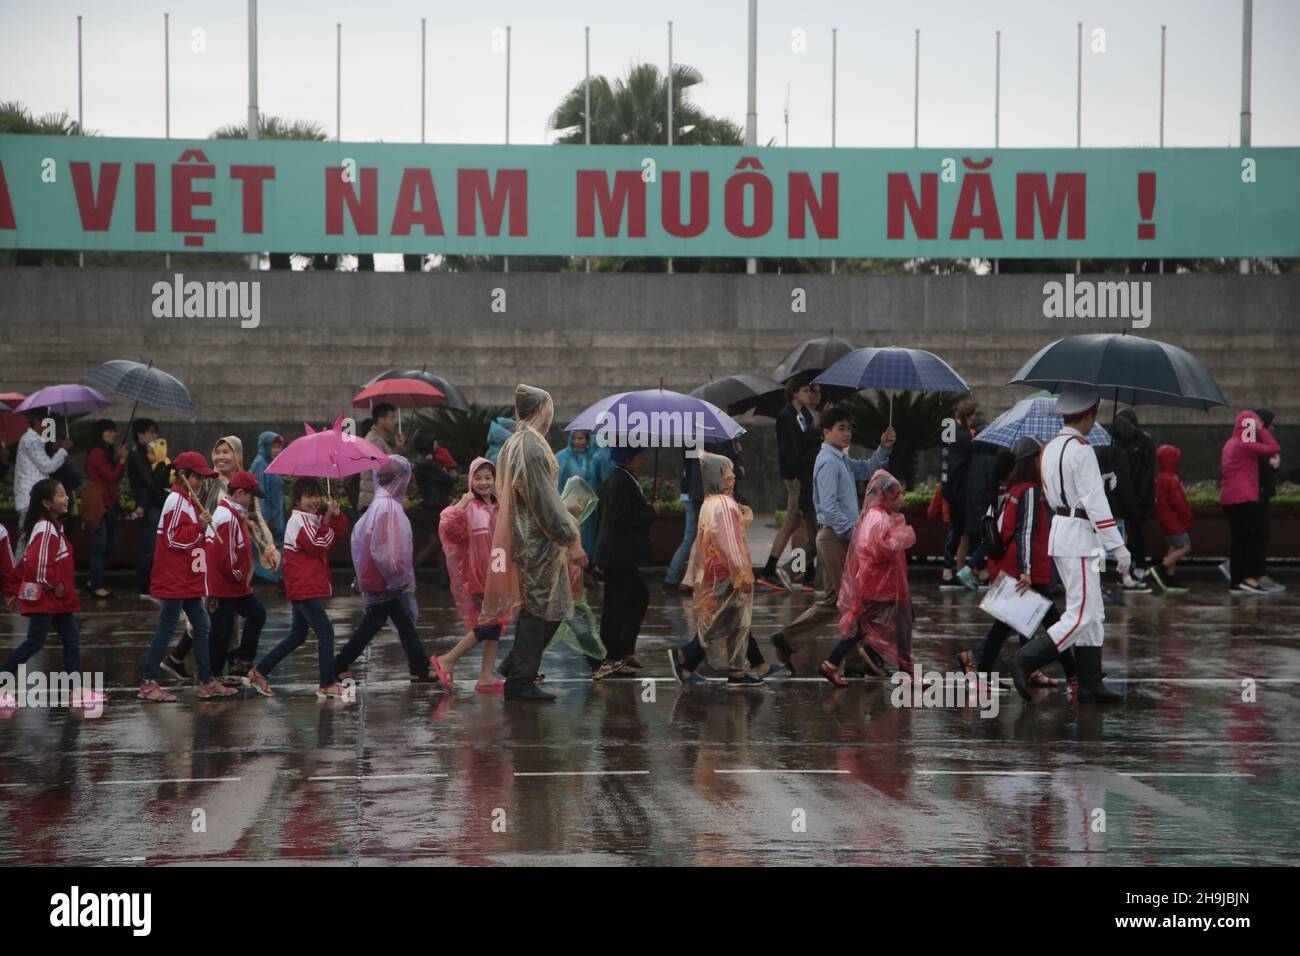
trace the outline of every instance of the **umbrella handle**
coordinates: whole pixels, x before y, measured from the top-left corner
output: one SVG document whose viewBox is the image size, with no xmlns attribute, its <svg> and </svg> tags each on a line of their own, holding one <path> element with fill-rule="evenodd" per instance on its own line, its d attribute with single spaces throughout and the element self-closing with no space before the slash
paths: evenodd
<svg viewBox="0 0 1300 956">
<path fill-rule="evenodd" d="M 195 507 L 197 512 L 202 513 L 202 507 L 195 497 L 191 489 L 186 489 L 191 502 Z M 225 544 L 219 532 L 213 524 L 212 528 L 214 535 L 220 544 Z"/>
</svg>

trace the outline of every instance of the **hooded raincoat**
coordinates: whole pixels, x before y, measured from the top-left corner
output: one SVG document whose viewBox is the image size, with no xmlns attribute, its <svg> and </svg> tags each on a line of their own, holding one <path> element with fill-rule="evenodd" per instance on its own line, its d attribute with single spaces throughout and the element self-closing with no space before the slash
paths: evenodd
<svg viewBox="0 0 1300 956">
<path fill-rule="evenodd" d="M 245 515 L 248 533 L 264 567 L 270 551 L 279 549 L 261 510 L 261 499 L 255 499 L 253 508 Z M 217 475 L 205 481 L 202 493 L 203 508 L 214 515 L 221 500 L 227 496 L 227 479 Z M 212 450 L 222 443 L 228 444 L 233 450 L 236 460 L 236 471 L 245 469 L 242 440 L 232 434 L 218 439 Z M 279 498 L 283 502 L 283 492 Z"/>
<path fill-rule="evenodd" d="M 552 396 L 542 389 L 522 384 L 515 389 L 517 428 L 502 447 L 497 463 L 497 491 L 500 508 L 492 547 L 505 557 L 501 570 L 493 561 L 486 586 L 483 613 L 487 617 L 513 619 L 520 611 L 553 623 L 571 616 L 572 600 L 568 577 L 568 547 L 579 539 L 578 524 L 565 506 L 557 489 L 558 465 L 545 437 L 553 416 Z"/>
<path fill-rule="evenodd" d="M 464 506 L 452 505 L 442 510 L 439 521 L 439 535 L 446 555 L 453 599 L 468 629 L 498 623 L 506 626 L 508 620 L 480 620 L 480 610 L 491 560 L 492 540 L 497 526 L 498 506 L 495 495 L 489 503 L 472 494 Z M 469 474 L 471 488 L 476 473 L 483 467 L 494 468 L 486 457 L 478 457 L 471 464 Z"/>
<path fill-rule="evenodd" d="M 485 455 L 489 461 L 495 464 L 502 448 L 517 426 L 515 420 L 504 416 L 494 418 L 489 427 L 488 434 L 488 446 Z"/>
<path fill-rule="evenodd" d="M 366 608 L 395 599 L 399 600 L 411 621 L 418 620 L 418 609 L 415 599 L 415 582 L 412 529 L 403 508 L 403 499 L 411 478 L 410 461 L 396 455 L 376 472 L 374 498 L 370 506 L 357 522 L 351 541 L 351 553 Z"/>
<path fill-rule="evenodd" d="M 258 481 L 265 495 L 264 499 L 258 499 L 257 504 L 276 547 L 282 552 L 286 525 L 284 481 L 280 475 L 266 472 L 273 459 L 271 446 L 278 440 L 284 445 L 282 436 L 274 432 L 264 431 L 258 437 L 258 453 L 249 470 Z M 282 567 L 272 572 L 259 563 L 254 566 L 254 575 L 265 580 L 279 582 L 282 578 Z"/>
<path fill-rule="evenodd" d="M 588 432 L 588 445 L 583 451 L 577 451 L 574 446 L 574 438 L 579 432 L 569 432 L 568 445 L 555 456 L 559 470 L 557 482 L 557 488 L 562 492 L 569 477 L 578 476 L 590 488 L 595 491 L 599 491 L 601 463 L 597 450 L 592 447 L 593 435 Z M 598 524 L 598 515 L 594 513 L 580 523 L 583 548 L 589 559 L 594 562 L 595 558 Z"/>
<path fill-rule="evenodd" d="M 868 482 L 861 515 L 854 530 L 847 554 L 838 598 L 841 637 L 848 639 L 860 631 L 865 642 L 901 670 L 911 671 L 914 662 L 912 652 L 912 611 L 907 576 L 907 550 L 916 543 L 916 532 L 907 524 L 903 515 L 885 506 L 885 498 L 902 487 L 895 477 L 883 469 L 877 471 Z"/>
<path fill-rule="evenodd" d="M 754 579 L 746 533 L 752 518 L 752 510 L 737 503 L 732 495 L 735 479 L 732 462 L 725 457 L 705 452 L 700 455 L 700 469 L 705 497 L 700 510 L 694 548 L 693 582 L 698 638 L 715 667 L 735 671 L 747 669 L 746 648 L 751 623 Z"/>
<path fill-rule="evenodd" d="M 1280 452 L 1279 444 L 1266 427 L 1258 413 L 1251 410 L 1244 410 L 1236 416 L 1232 434 L 1223 446 L 1221 454 L 1221 477 L 1220 504 L 1224 506 L 1255 502 L 1260 500 L 1260 478 L 1261 460 L 1267 468 L 1267 459 Z"/>
</svg>

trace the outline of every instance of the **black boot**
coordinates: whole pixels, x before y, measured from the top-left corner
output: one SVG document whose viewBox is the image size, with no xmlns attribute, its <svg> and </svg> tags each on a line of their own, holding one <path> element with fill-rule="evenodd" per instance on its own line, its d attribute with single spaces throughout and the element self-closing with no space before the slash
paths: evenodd
<svg viewBox="0 0 1300 956">
<path fill-rule="evenodd" d="M 1079 683 L 1078 700 L 1082 703 L 1111 703 L 1124 701 L 1123 695 L 1110 690 L 1102 681 L 1101 663 L 1102 651 L 1101 647 L 1086 647 L 1076 646 L 1074 650 L 1079 672 Z"/>
<path fill-rule="evenodd" d="M 1028 680 L 1028 675 L 1057 659 L 1059 655 L 1056 646 L 1048 635 L 1040 635 L 1021 648 L 1016 654 L 1011 657 L 1008 666 L 1015 688 L 1025 701 L 1031 701 L 1030 687 Z"/>
</svg>

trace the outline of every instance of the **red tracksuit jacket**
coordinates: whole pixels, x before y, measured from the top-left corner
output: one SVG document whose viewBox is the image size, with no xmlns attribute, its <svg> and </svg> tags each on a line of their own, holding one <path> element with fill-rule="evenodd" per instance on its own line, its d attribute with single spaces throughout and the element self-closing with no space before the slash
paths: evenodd
<svg viewBox="0 0 1300 956">
<path fill-rule="evenodd" d="M 19 611 L 25 616 L 73 613 L 80 609 L 76 590 L 73 553 L 68 539 L 61 526 L 48 520 L 40 520 L 34 527 L 21 566 L 22 581 L 19 593 Z M 57 598 L 53 590 L 59 583 L 63 584 L 63 598 Z"/>
<path fill-rule="evenodd" d="M 164 504 L 156 535 L 154 560 L 151 577 L 150 594 L 158 599 L 182 599 L 206 596 L 205 575 L 199 562 L 200 554 L 206 560 L 203 525 L 199 523 L 196 510 L 188 495 L 178 485 L 174 485 Z"/>
<path fill-rule="evenodd" d="M 253 562 L 251 541 L 246 531 L 242 508 L 230 499 L 221 499 L 217 505 L 212 526 L 206 533 L 204 544 L 206 555 L 206 586 L 208 596 L 220 598 L 238 598 L 252 593 L 251 581 Z"/>
<path fill-rule="evenodd" d="M 283 570 L 286 595 L 290 601 L 301 601 L 316 598 L 332 597 L 332 585 L 328 554 L 335 541 L 347 532 L 348 519 L 340 513 L 329 525 L 324 525 L 322 517 L 295 509 L 290 516 L 284 536 Z"/>
<path fill-rule="evenodd" d="M 1023 573 L 1028 573 L 1034 585 L 1044 585 L 1050 583 L 1052 560 L 1048 554 L 1050 519 L 1042 491 L 1027 481 L 1009 490 L 1002 512 L 999 529 L 1005 548 L 1003 556 L 999 561 L 990 561 L 990 571 L 995 579 L 999 571 L 1017 578 Z"/>
<path fill-rule="evenodd" d="M 0 591 L 6 599 L 19 593 L 21 581 L 21 574 L 19 566 L 15 562 L 7 529 L 0 524 Z"/>
</svg>

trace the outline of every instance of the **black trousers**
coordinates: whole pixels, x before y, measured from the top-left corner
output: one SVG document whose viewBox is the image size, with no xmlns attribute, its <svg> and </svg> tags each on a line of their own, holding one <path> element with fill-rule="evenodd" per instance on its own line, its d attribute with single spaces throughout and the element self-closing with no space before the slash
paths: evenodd
<svg viewBox="0 0 1300 956">
<path fill-rule="evenodd" d="M 601 639 L 606 649 L 606 659 L 612 661 L 620 660 L 635 653 L 637 637 L 648 606 L 649 592 L 643 576 L 637 568 L 605 569 L 604 602 L 602 608 L 600 626 Z"/>
<path fill-rule="evenodd" d="M 254 593 L 234 598 L 218 598 L 216 608 L 211 615 L 210 648 L 213 675 L 220 675 L 225 671 L 227 653 L 233 636 L 236 614 L 244 620 L 240 643 L 235 656 L 241 661 L 251 664 L 255 659 L 260 635 L 266 620 L 266 610 Z"/>
<path fill-rule="evenodd" d="M 1257 578 L 1264 573 L 1264 558 L 1267 541 L 1266 514 L 1264 506 L 1257 501 L 1223 506 L 1229 525 L 1231 543 L 1230 548 L 1230 569 L 1231 585 L 1235 586 L 1247 578 Z"/>
<path fill-rule="evenodd" d="M 521 611 L 515 623 L 515 635 L 512 649 L 500 668 L 506 675 L 504 693 L 506 697 L 512 697 L 531 686 L 538 673 L 543 653 L 560 625 L 561 621 L 548 621 Z"/>
<path fill-rule="evenodd" d="M 346 671 L 390 618 L 397 629 L 399 640 L 407 657 L 410 675 L 424 677 L 428 676 L 430 664 L 420 641 L 414 624 L 399 600 L 394 599 L 372 605 L 365 610 L 350 639 L 334 660 L 335 674 Z"/>
</svg>

